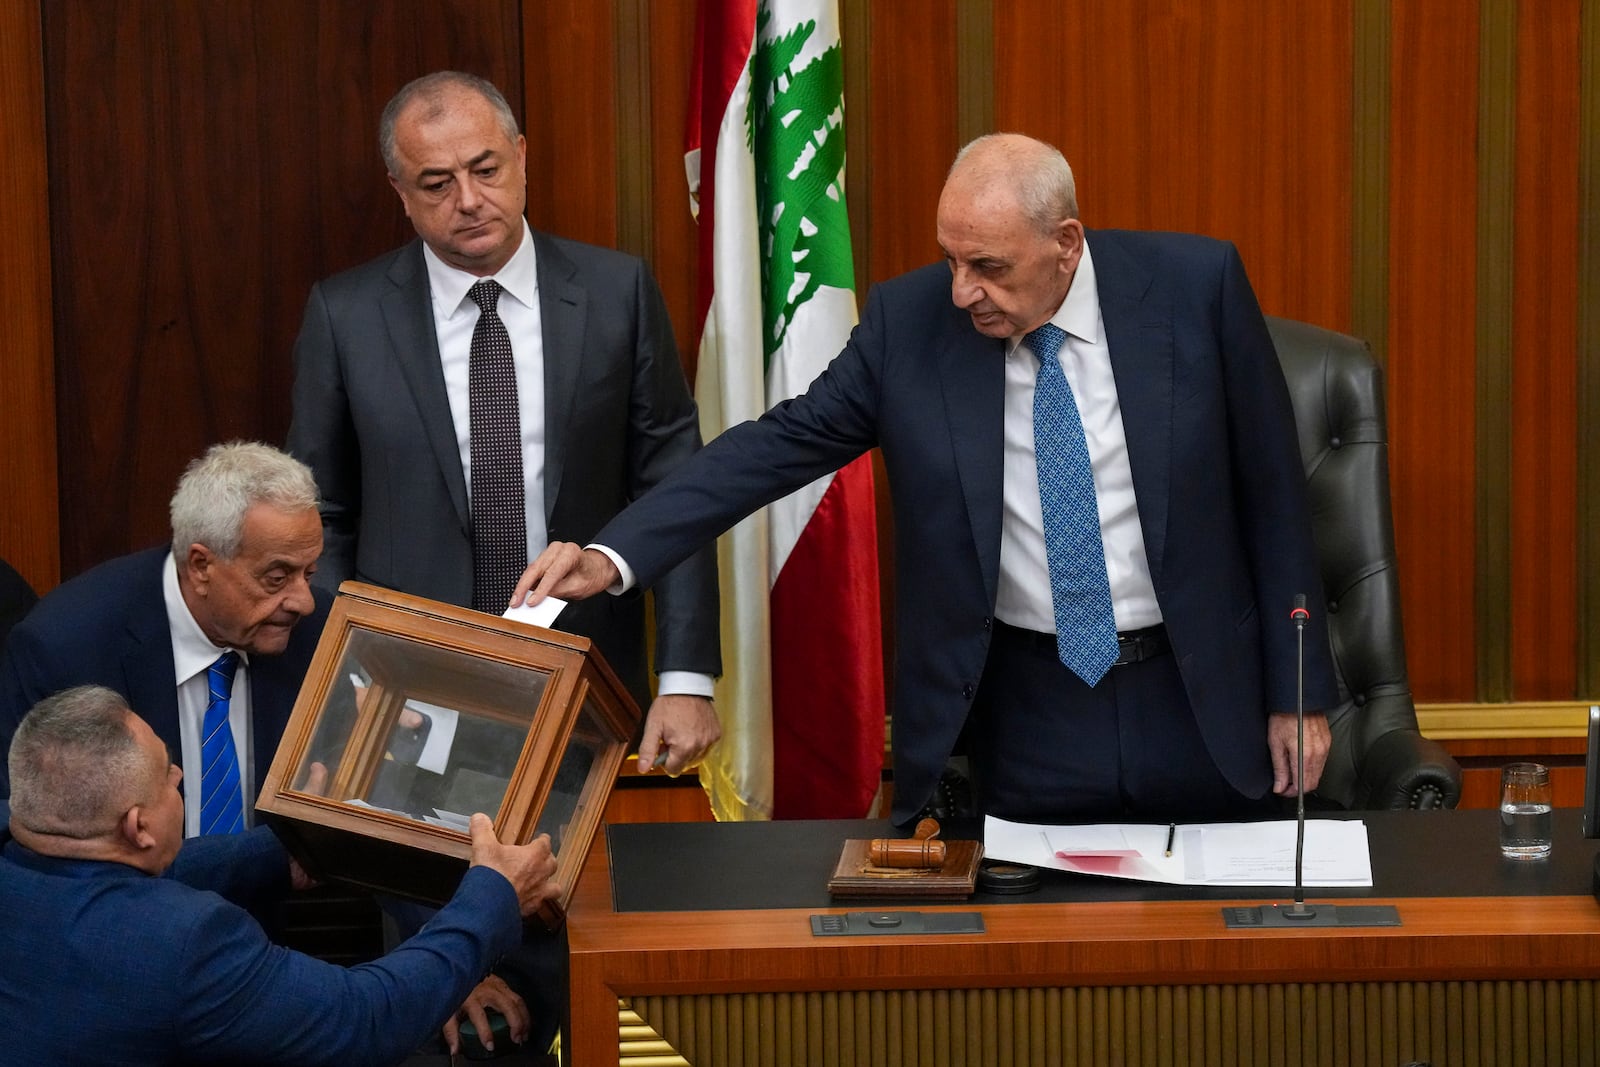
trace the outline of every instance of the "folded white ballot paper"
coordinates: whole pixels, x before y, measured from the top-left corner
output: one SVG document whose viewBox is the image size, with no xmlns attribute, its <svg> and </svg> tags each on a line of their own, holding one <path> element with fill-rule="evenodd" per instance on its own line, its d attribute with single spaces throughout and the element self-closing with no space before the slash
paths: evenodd
<svg viewBox="0 0 1600 1067">
<path fill-rule="evenodd" d="M 1171 836 L 1171 856 L 1167 856 L 1168 825 L 1108 824 L 1085 826 L 1052 826 L 1017 823 L 987 816 L 984 835 L 984 857 L 1083 874 L 1180 885 L 1294 886 L 1295 878 L 1296 822 L 1179 824 Z M 1307 820 L 1302 863 L 1304 885 L 1313 887 L 1372 886 L 1372 874 L 1366 827 L 1360 820 Z"/>
<path fill-rule="evenodd" d="M 518 605 L 508 608 L 503 614 L 504 618 L 544 628 L 550 628 L 556 617 L 567 605 L 567 601 L 552 597 L 547 597 L 538 604 L 530 607 L 525 604 Z"/>
</svg>

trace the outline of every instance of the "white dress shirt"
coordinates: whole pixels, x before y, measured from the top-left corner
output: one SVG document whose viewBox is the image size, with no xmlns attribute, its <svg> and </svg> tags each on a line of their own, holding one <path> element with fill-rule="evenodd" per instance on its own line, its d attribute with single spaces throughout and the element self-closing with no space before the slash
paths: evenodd
<svg viewBox="0 0 1600 1067">
<path fill-rule="evenodd" d="M 179 590 L 175 558 L 169 553 L 163 573 L 163 591 L 174 662 L 180 735 L 180 765 L 183 771 L 186 838 L 200 834 L 203 720 L 209 702 L 208 669 L 227 649 L 212 644 L 192 615 Z M 245 827 L 254 826 L 253 734 L 251 720 L 248 653 L 236 649 L 239 660 L 230 695 L 229 720 L 239 766 Z"/>
<path fill-rule="evenodd" d="M 1104 330 L 1093 263 L 1087 241 L 1067 296 L 1050 321 L 1067 333 L 1058 359 L 1078 405 L 1092 467 L 1111 595 L 1119 632 L 1157 625 L 1162 619 L 1149 570 L 1135 496 L 1119 402 Z M 1005 354 L 1003 504 L 999 576 L 995 616 L 1009 625 L 1054 634 L 1055 626 L 1034 446 L 1033 407 L 1039 360 L 1018 334 L 1008 341 Z"/>
<path fill-rule="evenodd" d="M 528 559 L 533 560 L 548 544 L 544 495 L 545 414 L 544 354 L 538 288 L 536 253 L 530 229 L 524 219 L 522 242 L 501 270 L 490 277 L 504 288 L 496 308 L 512 343 L 523 459 Z M 424 244 L 436 334 L 462 469 L 470 492 L 471 474 L 469 375 L 471 337 L 481 311 L 466 293 L 481 278 L 448 265 Z M 711 697 L 714 687 L 710 676 L 681 671 L 661 671 L 657 690 L 663 694 L 686 694 Z"/>
</svg>

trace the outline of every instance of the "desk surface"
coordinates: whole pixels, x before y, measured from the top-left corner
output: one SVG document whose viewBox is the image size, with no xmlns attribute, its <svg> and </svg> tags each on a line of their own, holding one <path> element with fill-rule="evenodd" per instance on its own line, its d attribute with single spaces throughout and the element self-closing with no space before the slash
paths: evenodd
<svg viewBox="0 0 1600 1067">
<path fill-rule="evenodd" d="M 918 910 L 975 910 L 986 923 L 981 935 L 813 937 L 808 915 L 884 907 L 830 899 L 825 886 L 843 839 L 884 831 L 885 823 L 623 824 L 597 836 L 568 915 L 571 993 L 568 1031 L 578 1064 L 617 1063 L 617 997 L 795 991 L 984 989 L 1280 983 L 1562 980 L 1600 976 L 1600 906 L 1590 893 L 1593 859 L 1600 843 L 1582 839 L 1576 812 L 1557 812 L 1554 855 L 1546 862 L 1516 863 L 1499 858 L 1494 811 L 1364 814 L 1371 832 L 1376 885 L 1372 889 L 1312 891 L 1309 900 L 1351 896 L 1397 905 L 1401 927 L 1227 930 L 1218 904 L 1286 900 L 1286 891 L 1155 886 L 1049 873 L 1038 895 L 986 898 Z"/>
<path fill-rule="evenodd" d="M 906 906 L 880 898 L 870 903 L 830 897 L 826 887 L 845 839 L 900 836 L 886 820 L 825 822 L 621 824 L 607 828 L 613 906 L 617 912 L 688 911 L 800 908 Z M 1504 859 L 1498 850 L 1498 811 L 1475 810 L 1443 812 L 1369 812 L 1358 815 L 1367 825 L 1375 881 L 1371 888 L 1314 888 L 1307 892 L 1308 899 L 1403 897 L 1566 896 L 1589 895 L 1599 841 L 1582 838 L 1580 811 L 1556 811 L 1553 855 L 1537 861 Z M 1180 886 L 1133 882 L 1044 870 L 1039 892 L 1014 896 L 975 893 L 971 904 L 1004 904 L 1182 900 L 1290 899 L 1293 891 L 1282 888 Z M 943 836 L 952 839 L 981 835 L 976 823 L 951 823 Z"/>
</svg>

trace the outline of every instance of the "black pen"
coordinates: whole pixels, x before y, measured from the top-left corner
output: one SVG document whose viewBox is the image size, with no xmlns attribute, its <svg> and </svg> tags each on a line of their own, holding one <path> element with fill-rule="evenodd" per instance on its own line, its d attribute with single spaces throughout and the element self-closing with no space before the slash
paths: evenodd
<svg viewBox="0 0 1600 1067">
<path fill-rule="evenodd" d="M 1176 825 L 1174 822 L 1169 825 L 1169 830 L 1166 841 L 1165 852 L 1165 856 L 1171 858 L 1175 839 Z"/>
</svg>

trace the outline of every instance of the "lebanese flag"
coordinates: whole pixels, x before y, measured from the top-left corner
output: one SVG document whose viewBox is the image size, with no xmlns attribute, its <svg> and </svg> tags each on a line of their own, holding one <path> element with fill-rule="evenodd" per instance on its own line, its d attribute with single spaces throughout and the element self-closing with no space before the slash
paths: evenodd
<svg viewBox="0 0 1600 1067">
<path fill-rule="evenodd" d="M 703 0 L 699 5 L 685 162 L 699 233 L 699 350 L 696 393 L 706 440 L 804 390 L 845 343 L 857 317 L 844 185 L 842 64 L 836 0 Z M 869 455 L 747 518 L 718 542 L 725 672 L 715 695 L 725 734 L 699 771 L 717 819 L 862 817 L 869 811 L 881 780 L 885 715 L 873 474 Z"/>
</svg>

